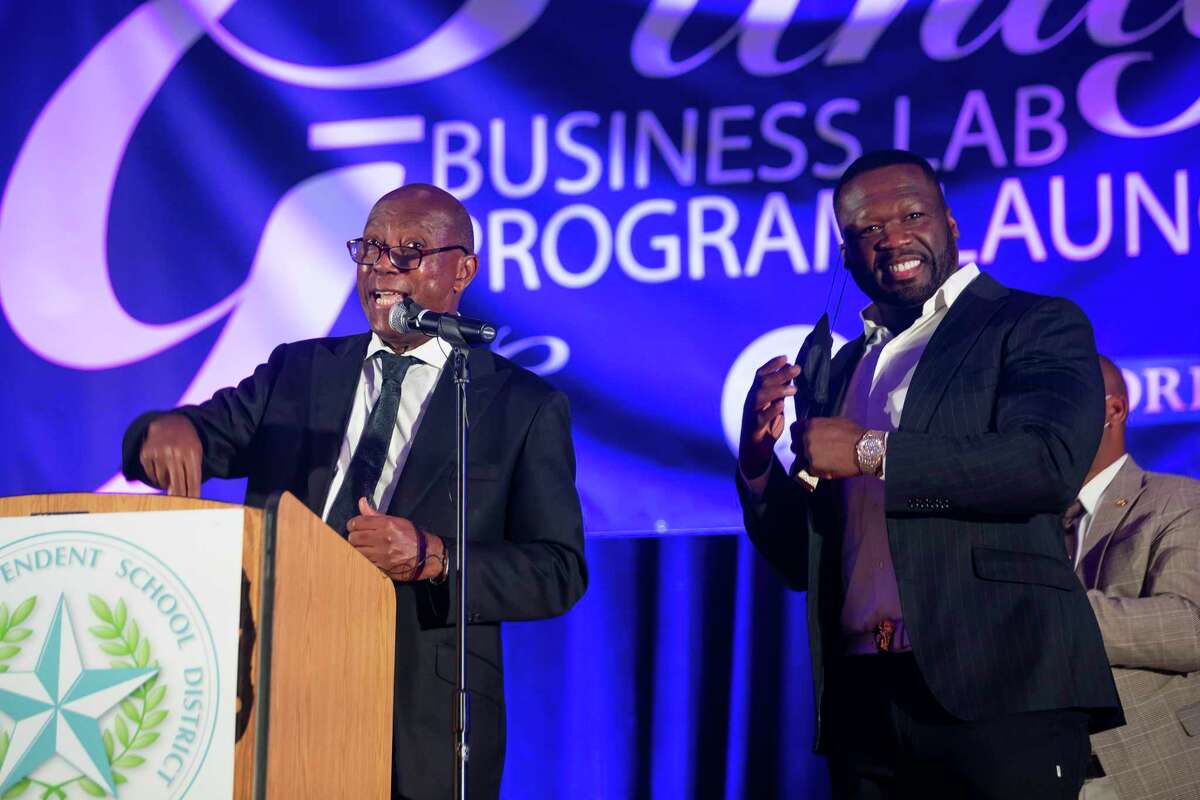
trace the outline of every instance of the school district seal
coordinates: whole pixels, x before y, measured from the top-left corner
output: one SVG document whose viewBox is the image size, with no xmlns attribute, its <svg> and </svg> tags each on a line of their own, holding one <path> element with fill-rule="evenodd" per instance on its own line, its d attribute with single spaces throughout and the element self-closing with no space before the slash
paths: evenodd
<svg viewBox="0 0 1200 800">
<path fill-rule="evenodd" d="M 207 621 L 194 595 L 171 568 L 142 547 L 113 534 L 82 530 L 62 530 L 25 536 L 0 547 L 0 716 L 0 797 L 90 797 L 151 798 L 170 800 L 186 797 L 206 759 L 215 731 L 220 683 L 215 644 Z"/>
</svg>

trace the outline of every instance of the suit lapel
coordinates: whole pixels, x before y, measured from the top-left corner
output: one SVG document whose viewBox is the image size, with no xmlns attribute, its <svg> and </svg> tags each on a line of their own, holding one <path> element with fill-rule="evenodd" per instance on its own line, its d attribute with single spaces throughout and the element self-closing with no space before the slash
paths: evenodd
<svg viewBox="0 0 1200 800">
<path fill-rule="evenodd" d="M 1007 289 L 986 274 L 980 274 L 961 293 L 949 309 L 930 340 L 914 372 L 904 403 L 900 426 L 901 430 L 926 431 L 934 412 L 952 378 L 990 319 L 1003 305 L 1002 300 L 1008 293 Z"/>
<path fill-rule="evenodd" d="M 1121 467 L 1101 497 L 1088 529 L 1079 568 L 1086 581 L 1094 579 L 1099 573 L 1100 563 L 1104 548 L 1097 548 L 1103 542 L 1105 548 L 1119 540 L 1113 538 L 1128 515 L 1144 487 L 1145 472 L 1130 457 Z M 1131 535 L 1137 531 L 1132 527 L 1125 535 Z"/>
<path fill-rule="evenodd" d="M 309 447 L 310 463 L 314 465 L 308 476 L 308 506 L 319 516 L 330 486 L 343 440 L 350 412 L 362 372 L 362 366 L 370 339 L 369 333 L 333 341 L 332 347 L 319 347 L 314 350 L 312 373 L 312 420 Z"/>
<path fill-rule="evenodd" d="M 388 512 L 396 516 L 409 517 L 446 471 L 452 467 L 455 453 L 455 410 L 456 400 L 452 361 L 448 359 L 436 386 L 428 408 L 418 428 Z M 467 395 L 468 422 L 472 427 L 480 424 L 489 405 L 509 376 L 509 370 L 498 370 L 495 358 L 488 350 L 473 350 L 469 358 L 470 378 Z"/>
</svg>

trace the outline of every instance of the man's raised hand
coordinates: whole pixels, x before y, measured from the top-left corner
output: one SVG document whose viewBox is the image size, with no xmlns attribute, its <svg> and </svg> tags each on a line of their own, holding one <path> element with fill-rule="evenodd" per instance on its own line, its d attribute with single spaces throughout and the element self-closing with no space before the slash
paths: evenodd
<svg viewBox="0 0 1200 800">
<path fill-rule="evenodd" d="M 856 445 L 867 430 L 846 417 L 800 419 L 791 428 L 792 449 L 802 467 L 812 475 L 825 479 L 843 479 L 862 475 L 858 464 Z"/>
<path fill-rule="evenodd" d="M 750 388 L 744 405 L 739 448 L 739 466 L 745 478 L 754 479 L 765 473 L 770 466 L 773 447 L 784 431 L 784 404 L 786 399 L 797 393 L 792 381 L 800 372 L 800 367 L 789 364 L 785 356 L 777 356 L 758 369 Z"/>
</svg>

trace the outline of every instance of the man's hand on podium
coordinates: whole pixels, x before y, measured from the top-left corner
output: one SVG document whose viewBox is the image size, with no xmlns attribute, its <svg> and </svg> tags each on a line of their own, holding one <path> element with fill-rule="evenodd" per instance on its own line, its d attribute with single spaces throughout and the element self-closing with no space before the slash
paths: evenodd
<svg viewBox="0 0 1200 800">
<path fill-rule="evenodd" d="M 408 519 L 383 514 L 372 507 L 365 497 L 359 499 L 360 515 L 347 521 L 348 541 L 392 580 L 404 582 L 434 578 L 442 574 L 442 568 L 446 555 L 443 542 L 440 537 L 420 531 Z"/>
<path fill-rule="evenodd" d="M 202 478 L 201 470 L 203 451 L 202 445 L 193 425 L 185 416 L 175 413 L 162 415 L 150 423 L 140 453 L 141 464 L 152 485 L 165 490 L 169 495 L 199 497 Z"/>
</svg>

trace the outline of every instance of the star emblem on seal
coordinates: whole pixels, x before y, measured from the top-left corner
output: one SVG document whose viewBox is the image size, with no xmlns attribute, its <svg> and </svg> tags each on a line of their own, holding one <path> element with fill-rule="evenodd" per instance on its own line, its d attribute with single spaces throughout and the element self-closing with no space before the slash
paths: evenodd
<svg viewBox="0 0 1200 800">
<path fill-rule="evenodd" d="M 0 673 L 0 711 L 15 720 L 7 757 L 0 770 L 0 794 L 57 754 L 115 797 L 116 789 L 100 731 L 99 719 L 128 695 L 159 672 L 158 667 L 90 669 L 83 666 L 69 610 L 61 593 L 34 671 Z"/>
</svg>

